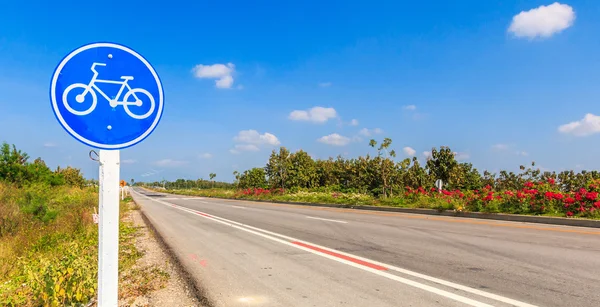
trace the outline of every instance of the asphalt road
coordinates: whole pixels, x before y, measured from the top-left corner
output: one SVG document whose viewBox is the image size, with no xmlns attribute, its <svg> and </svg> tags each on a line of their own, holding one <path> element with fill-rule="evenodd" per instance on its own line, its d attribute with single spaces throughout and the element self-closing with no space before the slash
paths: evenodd
<svg viewBox="0 0 600 307">
<path fill-rule="evenodd" d="M 160 232 L 196 282 L 215 306 L 492 306 L 600 306 L 600 231 L 594 229 L 447 217 L 439 217 L 383 212 L 224 200 L 170 195 L 137 189 L 133 196 L 156 229 Z"/>
</svg>

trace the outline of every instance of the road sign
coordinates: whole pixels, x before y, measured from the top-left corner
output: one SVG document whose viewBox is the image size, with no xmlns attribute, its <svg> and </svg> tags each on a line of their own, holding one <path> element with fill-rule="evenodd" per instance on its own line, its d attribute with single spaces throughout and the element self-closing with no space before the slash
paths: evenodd
<svg viewBox="0 0 600 307">
<path fill-rule="evenodd" d="M 162 117 L 164 99 L 162 83 L 156 71 L 146 59 L 130 48 L 114 43 L 93 43 L 81 47 L 68 54 L 57 66 L 51 79 L 50 96 L 53 111 L 58 121 L 69 134 L 80 142 L 96 148 L 110 150 L 127 148 L 140 142 L 152 133 Z"/>
<path fill-rule="evenodd" d="M 120 150 L 138 144 L 152 133 L 162 117 L 164 98 L 162 84 L 157 73 L 147 60 L 130 48 L 114 43 L 93 43 L 81 47 L 73 51 L 60 61 L 51 78 L 50 97 L 52 108 L 55 116 L 61 125 L 72 137 L 85 144 L 99 149 L 99 211 L 98 218 L 99 230 L 98 275 L 98 306 L 117 306 L 118 301 L 119 193 L 119 185 L 121 185 L 121 197 L 124 198 L 125 181 L 120 181 Z"/>
<path fill-rule="evenodd" d="M 437 186 L 438 191 L 442 191 L 441 190 L 443 186 L 443 181 L 441 179 L 437 179 L 435 183 L 436 188 Z"/>
<path fill-rule="evenodd" d="M 120 186 L 122 187 L 126 186 L 127 183 L 123 180 L 120 181 Z"/>
</svg>

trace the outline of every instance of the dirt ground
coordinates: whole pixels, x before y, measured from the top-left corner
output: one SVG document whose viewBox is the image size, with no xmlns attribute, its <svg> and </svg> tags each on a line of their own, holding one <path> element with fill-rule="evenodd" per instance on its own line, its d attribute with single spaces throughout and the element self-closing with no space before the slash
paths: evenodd
<svg viewBox="0 0 600 307">
<path fill-rule="evenodd" d="M 164 272 L 168 273 L 168 279 L 164 288 L 157 290 L 135 297 L 129 297 L 120 301 L 118 306 L 129 306 L 133 307 L 152 306 L 180 306 L 184 307 L 191 306 L 202 306 L 195 297 L 193 289 L 189 287 L 186 281 L 168 254 L 164 251 L 155 234 L 146 224 L 140 210 L 131 210 L 126 218 L 139 228 L 139 232 L 135 244 L 138 249 L 143 252 L 143 256 L 135 265 L 135 267 L 142 268 L 157 268 Z"/>
</svg>

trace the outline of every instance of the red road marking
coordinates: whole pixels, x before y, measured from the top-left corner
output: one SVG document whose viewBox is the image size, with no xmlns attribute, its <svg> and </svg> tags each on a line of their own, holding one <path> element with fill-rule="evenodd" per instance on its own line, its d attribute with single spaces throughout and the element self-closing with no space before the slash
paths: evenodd
<svg viewBox="0 0 600 307">
<path fill-rule="evenodd" d="M 211 215 L 196 211 L 193 212 L 195 213 L 202 216 L 208 217 L 212 217 Z"/>
<path fill-rule="evenodd" d="M 356 263 L 364 266 L 378 270 L 383 270 L 381 271 L 389 270 L 385 267 L 381 266 L 368 262 L 351 257 L 323 249 L 310 245 L 300 242 L 295 241 L 290 243 L 297 245 L 317 251 L 322 253 L 342 259 Z"/>
</svg>

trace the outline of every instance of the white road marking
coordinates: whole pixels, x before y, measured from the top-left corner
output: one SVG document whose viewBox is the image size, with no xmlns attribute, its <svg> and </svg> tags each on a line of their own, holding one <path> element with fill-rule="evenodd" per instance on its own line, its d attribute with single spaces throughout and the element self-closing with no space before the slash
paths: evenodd
<svg viewBox="0 0 600 307">
<path fill-rule="evenodd" d="M 338 220 L 328 219 L 316 217 L 306 216 L 306 218 L 320 220 L 334 222 L 347 224 L 349 222 Z"/>
<path fill-rule="evenodd" d="M 196 213 L 197 216 L 203 217 L 235 228 L 244 231 L 299 249 L 364 270 L 380 276 L 406 284 L 427 291 L 473 306 L 480 307 L 492 307 L 491 305 L 420 283 L 378 270 L 357 264 L 347 260 L 342 259 L 291 243 L 290 241 L 300 242 L 332 252 L 386 267 L 404 274 L 426 280 L 477 295 L 519 307 L 538 307 L 538 306 L 505 297 L 458 284 L 383 263 L 362 257 L 329 248 L 305 241 L 269 231 L 209 214 L 209 216 L 198 215 L 197 213 L 207 214 L 206 213 L 170 204 L 160 200 L 151 198 L 145 195 L 135 192 L 135 193 L 148 199 L 176 209 L 190 213 Z M 281 239 L 291 240 L 285 241 Z"/>
<path fill-rule="evenodd" d="M 232 205 L 231 207 L 234 208 L 242 209 L 246 209 L 246 207 L 244 207 Z"/>
</svg>

